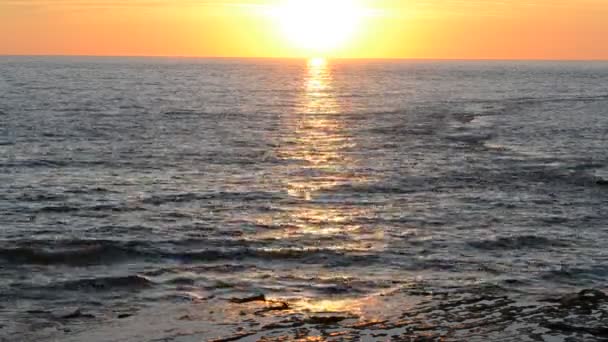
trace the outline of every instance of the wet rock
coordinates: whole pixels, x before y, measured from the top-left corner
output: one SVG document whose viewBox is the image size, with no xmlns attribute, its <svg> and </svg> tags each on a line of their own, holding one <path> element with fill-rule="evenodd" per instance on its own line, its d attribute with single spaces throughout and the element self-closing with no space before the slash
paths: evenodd
<svg viewBox="0 0 608 342">
<path fill-rule="evenodd" d="M 254 333 L 242 333 L 229 337 L 212 340 L 208 341 L 210 342 L 226 342 L 237 341 L 244 338 L 256 334 Z"/>
<path fill-rule="evenodd" d="M 218 281 L 214 286 L 213 288 L 217 289 L 221 289 L 232 288 L 233 286 L 233 285 L 226 282 L 220 281 Z"/>
<path fill-rule="evenodd" d="M 289 304 L 285 302 L 279 301 L 275 301 L 277 302 L 272 302 L 270 303 L 272 304 L 267 307 L 256 312 L 255 314 L 258 315 L 268 312 L 275 311 L 280 311 L 289 310 L 290 308 Z"/>
<path fill-rule="evenodd" d="M 267 308 L 267 311 L 278 311 L 291 309 L 288 303 L 284 302 L 274 302 L 272 305 Z"/>
<path fill-rule="evenodd" d="M 350 317 L 340 316 L 313 316 L 308 318 L 305 322 L 309 324 L 328 325 L 333 325 L 343 321 L 349 318 Z"/>
<path fill-rule="evenodd" d="M 557 300 L 558 303 L 564 308 L 580 308 L 589 309 L 596 308 L 600 304 L 604 302 L 608 301 L 608 295 L 601 291 L 593 289 L 587 289 L 581 291 L 577 294 L 567 295 Z"/>
<path fill-rule="evenodd" d="M 143 276 L 135 275 L 130 275 L 128 276 L 105 277 L 86 279 L 80 279 L 59 284 L 58 286 L 63 289 L 72 290 L 84 290 L 105 291 L 122 289 L 123 290 L 138 290 L 150 287 L 155 284 Z"/>
<path fill-rule="evenodd" d="M 345 285 L 336 285 L 338 286 L 333 286 L 327 287 L 320 289 L 324 292 L 328 294 L 337 294 L 352 293 L 353 290 L 352 287 Z"/>
<path fill-rule="evenodd" d="M 373 321 L 361 322 L 351 325 L 350 328 L 357 329 L 366 329 L 372 327 L 378 326 L 382 326 L 388 323 L 388 320 L 381 320 L 377 321 Z"/>
<path fill-rule="evenodd" d="M 506 279 L 503 281 L 505 284 L 512 285 L 520 285 L 524 283 L 524 282 L 518 279 Z"/>
<path fill-rule="evenodd" d="M 168 282 L 169 284 L 178 285 L 193 285 L 197 282 L 193 279 L 183 277 L 179 277 L 173 279 Z"/>
<path fill-rule="evenodd" d="M 38 314 L 47 314 L 51 313 L 49 311 L 41 310 L 27 310 L 26 313 L 31 314 L 37 315 Z"/>
<path fill-rule="evenodd" d="M 608 180 L 604 179 L 597 179 L 596 182 L 597 185 L 602 186 L 608 186 Z"/>
<path fill-rule="evenodd" d="M 297 328 L 303 326 L 305 323 L 301 321 L 294 321 L 296 322 L 290 321 L 281 321 L 283 322 L 273 323 L 269 324 L 262 327 L 262 330 L 267 330 L 284 329 L 288 329 Z"/>
<path fill-rule="evenodd" d="M 253 302 L 261 301 L 265 302 L 266 300 L 265 295 L 261 294 L 253 296 L 244 298 L 234 298 L 230 299 L 230 302 L 238 304 L 243 304 Z"/>
<path fill-rule="evenodd" d="M 565 323 L 559 322 L 561 323 L 551 323 L 545 324 L 545 327 L 549 329 L 563 331 L 561 332 L 576 333 L 581 333 L 588 334 L 592 335 L 596 337 L 608 337 L 608 327 L 588 327 L 569 325 Z"/>
</svg>

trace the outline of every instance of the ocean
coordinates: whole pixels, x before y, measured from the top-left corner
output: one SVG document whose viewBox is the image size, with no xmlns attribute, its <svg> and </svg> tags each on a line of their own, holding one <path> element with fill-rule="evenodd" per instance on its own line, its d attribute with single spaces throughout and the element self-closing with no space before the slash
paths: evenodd
<svg viewBox="0 0 608 342">
<path fill-rule="evenodd" d="M 608 150 L 608 62 L 317 60 L 53 57 L 0 57 L 0 341 L 305 341 L 594 341 L 608 338 Z"/>
</svg>

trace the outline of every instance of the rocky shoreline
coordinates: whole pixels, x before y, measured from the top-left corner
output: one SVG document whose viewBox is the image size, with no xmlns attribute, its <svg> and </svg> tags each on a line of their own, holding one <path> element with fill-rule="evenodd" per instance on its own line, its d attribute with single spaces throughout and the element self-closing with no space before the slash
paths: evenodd
<svg viewBox="0 0 608 342">
<path fill-rule="evenodd" d="M 81 309 L 64 309 L 53 312 L 31 312 L 11 326 L 0 327 L 3 337 L 0 341 L 29 341 L 48 340 L 100 342 L 105 341 L 174 341 L 178 342 L 211 341 L 215 342 L 236 341 L 598 341 L 608 340 L 608 295 L 602 290 L 588 289 L 563 295 L 536 296 L 507 294 L 499 289 L 480 288 L 475 291 L 429 291 L 421 287 L 410 287 L 362 298 L 351 299 L 301 300 L 271 298 L 262 294 L 240 297 L 195 299 L 190 303 L 150 307 L 134 312 L 97 312 Z"/>
</svg>

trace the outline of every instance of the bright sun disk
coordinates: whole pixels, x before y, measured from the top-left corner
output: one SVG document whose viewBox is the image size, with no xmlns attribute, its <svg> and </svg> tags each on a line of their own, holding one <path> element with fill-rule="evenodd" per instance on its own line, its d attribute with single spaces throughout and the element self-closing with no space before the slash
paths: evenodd
<svg viewBox="0 0 608 342">
<path fill-rule="evenodd" d="M 359 25 L 364 10 L 355 0 L 286 0 L 275 10 L 275 15 L 288 41 L 295 47 L 311 53 L 324 53 L 332 51 L 344 46 L 354 35 Z"/>
</svg>

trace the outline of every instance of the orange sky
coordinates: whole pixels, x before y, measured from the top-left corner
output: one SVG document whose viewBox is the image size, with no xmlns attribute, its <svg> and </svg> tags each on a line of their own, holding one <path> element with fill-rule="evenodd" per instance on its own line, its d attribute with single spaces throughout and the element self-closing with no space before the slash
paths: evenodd
<svg viewBox="0 0 608 342">
<path fill-rule="evenodd" d="M 228 57 L 291 57 L 306 56 L 314 53 L 289 43 L 275 20 L 268 16 L 268 10 L 277 7 L 282 0 L 0 0 L 0 54 L 125 55 L 201 56 Z M 356 58 L 552 59 L 608 59 L 608 0 L 352 0 L 361 2 L 369 14 L 360 20 L 356 34 L 338 48 L 326 52 L 328 56 Z"/>
</svg>

